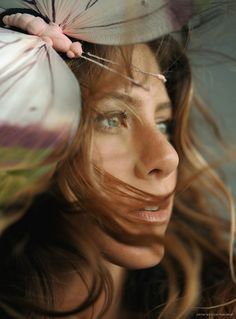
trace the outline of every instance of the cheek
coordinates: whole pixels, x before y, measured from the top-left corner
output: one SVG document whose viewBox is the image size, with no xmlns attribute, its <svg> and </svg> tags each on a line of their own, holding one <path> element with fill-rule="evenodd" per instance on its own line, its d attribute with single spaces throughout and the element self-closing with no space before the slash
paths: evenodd
<svg viewBox="0 0 236 319">
<path fill-rule="evenodd" d="M 128 141 L 124 139 L 112 138 L 104 138 L 100 137 L 94 139 L 93 146 L 93 160 L 96 165 L 101 168 L 108 173 L 118 178 L 122 178 L 123 172 L 127 172 L 132 170 L 132 152 L 128 145 Z"/>
</svg>

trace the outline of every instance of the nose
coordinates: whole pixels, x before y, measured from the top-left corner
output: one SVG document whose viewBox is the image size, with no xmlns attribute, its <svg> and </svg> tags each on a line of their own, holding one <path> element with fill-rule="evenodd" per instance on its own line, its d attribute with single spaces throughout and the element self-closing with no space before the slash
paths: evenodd
<svg viewBox="0 0 236 319">
<path fill-rule="evenodd" d="M 160 131 L 155 128 L 147 127 L 146 128 L 142 127 L 142 132 L 139 133 L 139 137 L 136 136 L 136 141 L 137 159 L 135 167 L 136 175 L 141 178 L 146 177 L 152 177 L 165 178 L 175 172 L 178 166 L 179 162 L 179 158 L 177 153 L 173 146 L 168 140 L 166 136 L 161 133 Z"/>
</svg>

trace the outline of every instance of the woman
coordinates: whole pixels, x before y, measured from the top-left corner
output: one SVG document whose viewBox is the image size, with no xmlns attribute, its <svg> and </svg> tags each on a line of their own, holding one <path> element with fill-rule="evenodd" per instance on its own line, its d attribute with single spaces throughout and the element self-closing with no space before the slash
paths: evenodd
<svg viewBox="0 0 236 319">
<path fill-rule="evenodd" d="M 189 123 L 189 109 L 193 96 L 189 61 L 178 43 L 168 35 L 149 43 L 123 47 L 83 44 L 83 50 L 104 59 L 105 66 L 110 67 L 112 62 L 112 72 L 90 62 L 65 59 L 80 83 L 82 96 L 82 112 L 80 125 L 68 153 L 58 163 L 49 185 L 33 201 L 22 218 L 6 230 L 0 240 L 1 265 L 0 274 L 1 317 L 6 318 L 46 318 L 57 317 L 78 318 L 157 318 L 162 314 L 164 318 L 194 318 L 200 316 L 216 317 L 233 316 L 235 312 L 235 301 L 227 304 L 236 294 L 233 265 L 229 263 L 229 239 L 224 235 L 230 233 L 230 223 L 220 215 L 224 204 L 229 213 L 230 195 L 215 171 L 203 158 L 197 150 L 196 139 Z M 163 81 L 159 74 L 164 74 L 167 82 Z"/>
</svg>

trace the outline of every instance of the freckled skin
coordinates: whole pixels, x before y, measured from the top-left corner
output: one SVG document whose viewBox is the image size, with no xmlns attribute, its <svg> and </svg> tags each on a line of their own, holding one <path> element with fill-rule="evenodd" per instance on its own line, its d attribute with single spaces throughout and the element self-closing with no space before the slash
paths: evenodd
<svg viewBox="0 0 236 319">
<path fill-rule="evenodd" d="M 176 184 L 176 180 L 178 161 L 178 156 L 175 150 L 166 137 L 157 129 L 155 121 L 171 117 L 172 112 L 170 108 L 158 111 L 158 105 L 170 102 L 164 83 L 156 78 L 150 76 L 146 78 L 145 86 L 148 90 L 141 87 L 133 86 L 128 93 L 133 100 L 137 100 L 139 105 L 136 109 L 136 111 L 142 120 L 142 124 L 138 121 L 133 120 L 132 124 L 128 128 L 123 127 L 114 134 L 106 133 L 95 133 L 93 149 L 94 159 L 95 163 L 109 173 L 123 181 L 146 192 L 156 195 L 165 195 L 173 191 Z M 109 261 L 126 268 L 145 268 L 153 266 L 160 262 L 164 253 L 164 248 L 160 245 L 154 249 L 150 247 L 131 246 L 117 241 L 96 228 L 93 233 L 101 250 Z M 160 73 L 159 67 L 151 50 L 146 45 L 137 45 L 134 51 L 133 59 L 132 63 L 139 66 L 140 69 L 147 72 Z M 147 225 L 148 232 L 156 235 L 164 236 L 168 224 L 163 225 Z M 98 110 L 101 106 L 102 111 L 108 111 L 116 109 L 117 106 L 112 105 L 112 101 L 106 102 L 106 96 L 97 104 Z M 124 87 L 110 89 L 121 94 L 127 94 Z M 127 208 L 120 203 L 117 206 L 117 210 L 127 213 Z M 135 80 L 142 80 L 144 76 L 137 72 Z M 172 196 L 167 210 L 172 210 L 173 200 Z"/>
</svg>

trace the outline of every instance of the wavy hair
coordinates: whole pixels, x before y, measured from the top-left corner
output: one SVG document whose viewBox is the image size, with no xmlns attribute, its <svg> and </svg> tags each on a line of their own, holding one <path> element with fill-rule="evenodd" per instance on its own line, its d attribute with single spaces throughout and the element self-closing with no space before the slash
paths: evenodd
<svg viewBox="0 0 236 319">
<path fill-rule="evenodd" d="M 180 162 L 173 214 L 165 238 L 159 238 L 143 232 L 142 224 L 135 228 L 131 220 L 125 219 L 114 212 L 114 206 L 108 195 L 115 195 L 135 198 L 140 201 L 165 200 L 140 191 L 104 172 L 93 164 L 91 147 L 93 138 L 92 122 L 96 111 L 96 100 L 106 93 L 110 84 L 129 83 L 127 77 L 132 78 L 133 72 L 131 62 L 134 46 L 119 47 L 84 44 L 84 50 L 105 59 L 97 61 L 110 68 L 110 60 L 115 61 L 112 73 L 89 61 L 84 60 L 66 61 L 80 82 L 82 94 L 82 116 L 78 132 L 65 158 L 61 160 L 47 190 L 35 198 L 24 217 L 7 229 L 0 239 L 0 316 L 5 319 L 69 317 L 75 314 L 81 313 L 92 306 L 102 293 L 105 293 L 104 306 L 96 318 L 102 318 L 112 300 L 113 290 L 112 280 L 105 266 L 101 254 L 88 233 L 92 222 L 120 241 L 135 245 L 139 241 L 154 248 L 157 243 L 165 244 L 165 256 L 159 265 L 149 269 L 128 271 L 122 303 L 130 318 L 189 318 L 193 316 L 207 314 L 209 318 L 215 318 L 217 314 L 236 312 L 236 302 L 231 300 L 236 294 L 234 267 L 233 238 L 235 234 L 233 203 L 231 195 L 216 170 L 217 162 L 209 164 L 202 154 L 201 146 L 194 131 L 190 114 L 190 106 L 198 109 L 206 120 L 209 128 L 214 126 L 206 111 L 194 96 L 190 64 L 184 49 L 170 36 L 166 36 L 149 44 L 167 80 L 166 88 L 173 106 L 174 126 L 171 140 L 180 158 Z M 82 301 L 78 296 L 78 307 L 65 311 L 58 309 L 58 296 L 65 291 L 71 275 L 78 277 L 87 296 Z"/>
</svg>

